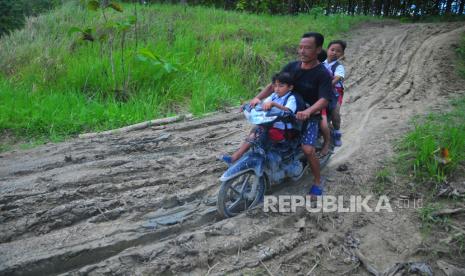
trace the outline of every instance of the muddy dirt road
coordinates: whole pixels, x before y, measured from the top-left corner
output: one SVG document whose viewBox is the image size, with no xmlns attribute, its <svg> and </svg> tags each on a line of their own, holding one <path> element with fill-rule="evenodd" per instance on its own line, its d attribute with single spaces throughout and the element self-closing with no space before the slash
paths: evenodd
<svg viewBox="0 0 465 276">
<path fill-rule="evenodd" d="M 225 169 L 225 165 L 215 160 L 218 153 L 235 150 L 249 127 L 238 113 L 224 114 L 121 134 L 85 139 L 74 139 L 64 143 L 47 145 L 31 150 L 0 154 L 0 275 L 82 275 L 227 274 L 256 273 L 282 275 L 295 274 L 338 275 L 343 273 L 369 275 L 358 263 L 351 249 L 357 248 L 382 271 L 397 262 L 425 259 L 418 250 L 422 243 L 417 215 L 410 209 L 396 210 L 392 213 L 324 214 L 266 214 L 259 210 L 230 219 L 219 219 L 212 201 L 218 189 L 218 178 Z M 392 142 L 407 129 L 409 117 L 441 108 L 453 94 L 465 93 L 464 84 L 455 75 L 453 66 L 454 50 L 465 28 L 462 24 L 377 24 L 371 23 L 354 30 L 347 38 L 349 47 L 346 54 L 347 94 L 343 108 L 343 144 L 322 174 L 328 177 L 327 193 L 338 195 L 370 195 L 373 175 L 392 154 Z M 304 194 L 309 186 L 312 177 L 308 174 L 299 182 L 275 191 L 274 194 Z M 340 172 L 335 169 L 341 164 L 347 164 L 349 171 Z"/>
</svg>

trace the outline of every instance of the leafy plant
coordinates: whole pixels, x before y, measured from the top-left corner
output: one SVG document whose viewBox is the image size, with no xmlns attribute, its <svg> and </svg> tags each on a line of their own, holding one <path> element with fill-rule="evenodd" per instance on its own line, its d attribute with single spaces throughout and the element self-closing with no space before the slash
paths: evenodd
<svg viewBox="0 0 465 276">
<path fill-rule="evenodd" d="M 92 34 L 92 28 L 80 29 L 82 28 L 76 27 L 71 27 L 68 32 L 68 35 L 72 35 L 74 33 L 80 33 L 81 35 L 81 40 L 93 42 L 95 39 L 93 35 Z"/>
<path fill-rule="evenodd" d="M 315 7 L 310 10 L 309 14 L 316 20 L 319 15 L 323 15 L 324 13 L 324 8 L 319 6 L 317 7 Z"/>
<path fill-rule="evenodd" d="M 110 8 L 121 13 L 124 11 L 121 5 L 113 1 L 103 0 L 98 1 L 96 0 L 81 0 L 81 4 L 85 6 L 92 11 L 96 11 L 101 10 L 105 23 L 100 29 L 100 34 L 98 38 L 102 48 L 105 42 L 108 50 L 108 58 L 112 75 L 113 87 L 114 87 L 113 91 L 118 92 L 117 96 L 121 99 L 126 99 L 128 85 L 129 73 L 125 59 L 125 54 L 126 34 L 137 21 L 137 13 L 135 9 L 135 15 L 124 18 L 117 21 L 108 19 L 105 11 Z M 121 50 L 121 67 L 120 67 L 122 78 L 120 82 L 117 80 L 114 55 L 114 40 L 118 34 L 120 39 L 119 43 Z M 71 34 L 77 32 L 81 33 L 81 40 L 85 40 L 93 42 L 95 39 L 92 33 L 92 29 L 90 28 L 83 29 L 74 26 L 70 28 L 68 33 Z M 137 32 L 136 28 L 134 31 Z"/>
<path fill-rule="evenodd" d="M 174 72 L 178 71 L 178 68 L 173 65 L 154 53 L 150 50 L 146 48 L 145 48 L 138 50 L 137 56 L 136 56 L 139 61 L 149 64 L 154 67 L 162 69 L 163 72 L 168 74 Z"/>
</svg>

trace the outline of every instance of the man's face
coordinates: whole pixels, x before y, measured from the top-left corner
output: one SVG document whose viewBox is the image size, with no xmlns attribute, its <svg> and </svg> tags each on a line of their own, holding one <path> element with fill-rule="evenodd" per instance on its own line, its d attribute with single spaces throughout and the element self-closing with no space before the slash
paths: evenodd
<svg viewBox="0 0 465 276">
<path fill-rule="evenodd" d="M 317 47 L 315 42 L 315 38 L 313 37 L 310 37 L 306 38 L 302 38 L 299 44 L 298 52 L 300 59 L 303 63 L 307 63 L 312 62 L 317 59 L 318 55 L 321 51 L 321 47 Z"/>
</svg>

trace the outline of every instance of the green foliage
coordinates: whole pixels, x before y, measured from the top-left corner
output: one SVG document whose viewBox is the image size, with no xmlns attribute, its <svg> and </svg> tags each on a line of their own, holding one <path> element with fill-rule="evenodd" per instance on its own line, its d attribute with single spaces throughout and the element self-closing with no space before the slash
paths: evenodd
<svg viewBox="0 0 465 276">
<path fill-rule="evenodd" d="M 156 93 L 149 91 L 136 99 L 132 99 L 123 105 L 112 99 L 96 96 L 92 98 L 78 91 L 71 90 L 64 92 L 55 91 L 45 92 L 33 92 L 23 89 L 13 88 L 11 84 L 4 80 L 0 80 L 0 129 L 9 129 L 21 137 L 42 137 L 56 141 L 65 135 L 86 131 L 107 129 L 159 116 L 155 107 L 165 101 Z"/>
<path fill-rule="evenodd" d="M 462 38 L 460 46 L 456 49 L 458 57 L 457 65 L 459 74 L 465 79 L 465 35 L 463 35 Z"/>
<path fill-rule="evenodd" d="M 0 37 L 8 33 L 13 30 L 20 28 L 23 26 L 25 20 L 24 16 L 32 15 L 33 16 L 37 15 L 42 12 L 50 9 L 65 1 L 61 0 L 0 0 Z"/>
<path fill-rule="evenodd" d="M 465 97 L 454 104 L 455 108 L 452 112 L 444 114 L 432 114 L 420 122 L 415 123 L 413 131 L 409 132 L 399 145 L 400 152 L 399 163 L 407 172 L 411 170 L 411 174 L 416 180 L 423 181 L 431 180 L 441 182 L 445 180 L 449 174 L 453 172 L 457 167 L 459 163 L 465 161 L 465 120 Z M 445 158 L 441 155 L 442 149 L 447 149 L 449 157 Z"/>
<path fill-rule="evenodd" d="M 295 57 L 298 40 L 302 33 L 311 30 L 323 32 L 327 41 L 337 38 L 340 33 L 348 30 L 350 26 L 367 18 L 338 15 L 321 17 L 315 20 L 309 15 L 285 16 L 253 15 L 210 8 L 167 5 L 137 6 L 137 35 L 133 30 L 136 20 L 133 16 L 133 4 L 121 5 L 123 13 L 110 8 L 103 15 L 101 10 L 89 11 L 87 1 L 84 6 L 70 2 L 51 12 L 28 20 L 25 28 L 0 39 L 0 129 L 7 129 L 21 136 L 54 138 L 85 132 L 115 128 L 158 117 L 187 112 L 201 114 L 237 104 L 255 95 L 257 87 L 268 84 L 272 74 Z M 113 77 L 111 61 L 108 57 L 111 38 L 113 51 L 114 73 Z"/>
<path fill-rule="evenodd" d="M 465 21 L 465 15 L 428 15 L 424 16 L 408 16 L 400 17 L 399 20 L 404 23 L 419 23 L 417 22 L 426 23 L 433 23 L 452 22 Z"/>
<path fill-rule="evenodd" d="M 169 74 L 178 71 L 177 67 L 168 62 L 152 52 L 152 51 L 146 48 L 144 48 L 139 50 L 136 56 L 138 60 L 144 63 L 148 64 L 153 67 L 156 71 L 161 72 L 153 76 L 154 80 L 158 80 L 162 78 L 165 74 Z"/>
<path fill-rule="evenodd" d="M 22 26 L 24 22 L 24 18 L 22 12 L 22 7 L 20 2 L 13 1 L 7 0 L 0 0 L 0 37 L 5 34 L 12 30 L 16 29 Z"/>
<path fill-rule="evenodd" d="M 431 229 L 433 225 L 443 225 L 448 223 L 448 219 L 447 216 L 434 216 L 435 212 L 441 209 L 441 205 L 437 203 L 429 203 L 423 207 L 418 209 L 419 216 L 422 223 L 422 227 L 423 231 L 429 232 Z"/>
<path fill-rule="evenodd" d="M 316 20 L 319 15 L 323 15 L 324 13 L 324 8 L 322 7 L 314 7 L 316 8 L 312 8 L 309 12 L 310 15 Z"/>
</svg>

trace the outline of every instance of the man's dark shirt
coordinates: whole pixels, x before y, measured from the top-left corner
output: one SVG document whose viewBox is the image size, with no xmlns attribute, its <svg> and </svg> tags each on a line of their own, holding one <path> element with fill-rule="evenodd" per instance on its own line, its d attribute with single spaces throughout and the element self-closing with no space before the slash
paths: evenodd
<svg viewBox="0 0 465 276">
<path fill-rule="evenodd" d="M 282 72 L 287 72 L 291 74 L 294 78 L 294 91 L 302 96 L 303 100 L 311 106 L 321 98 L 325 98 L 329 102 L 331 99 L 332 88 L 331 81 L 331 77 L 325 67 L 321 64 L 311 69 L 300 69 L 301 61 L 295 61 L 287 64 L 282 70 Z"/>
</svg>

